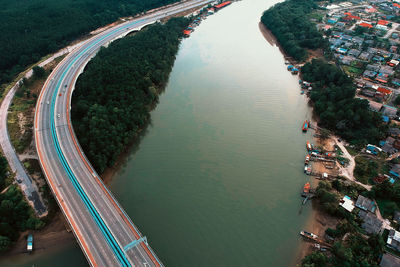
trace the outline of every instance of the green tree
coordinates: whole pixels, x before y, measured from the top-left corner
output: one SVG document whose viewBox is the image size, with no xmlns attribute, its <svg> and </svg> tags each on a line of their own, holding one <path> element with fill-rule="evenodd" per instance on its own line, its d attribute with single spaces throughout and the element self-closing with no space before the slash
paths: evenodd
<svg viewBox="0 0 400 267">
<path fill-rule="evenodd" d="M 327 264 L 327 258 L 323 253 L 319 252 L 314 252 L 309 255 L 306 256 L 302 261 L 301 266 L 304 267 L 325 267 Z"/>
<path fill-rule="evenodd" d="M 0 236 L 0 252 L 2 252 L 6 251 L 9 247 L 11 243 L 9 238 L 5 236 Z"/>
<path fill-rule="evenodd" d="M 400 105 L 400 95 L 398 95 L 395 100 L 394 102 L 396 105 Z"/>
<path fill-rule="evenodd" d="M 39 66 L 35 66 L 32 68 L 33 74 L 33 78 L 35 79 L 39 79 L 43 77 L 44 77 L 45 73 L 45 72 L 44 68 L 43 68 Z"/>
<path fill-rule="evenodd" d="M 100 173 L 114 164 L 118 156 L 131 141 L 140 136 L 140 132 L 148 123 L 150 116 L 149 112 L 158 100 L 158 95 L 166 85 L 178 50 L 183 29 L 191 22 L 185 18 L 170 19 L 166 24 L 156 24 L 134 35 L 115 41 L 107 48 L 102 48 L 88 65 L 85 71 L 78 79 L 72 101 L 72 121 L 78 138 L 83 149 L 96 170 Z"/>
</svg>

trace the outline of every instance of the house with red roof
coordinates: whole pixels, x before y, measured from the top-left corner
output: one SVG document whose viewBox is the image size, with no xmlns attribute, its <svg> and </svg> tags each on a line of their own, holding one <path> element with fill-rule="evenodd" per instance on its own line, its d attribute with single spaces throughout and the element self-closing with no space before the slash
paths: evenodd
<svg viewBox="0 0 400 267">
<path fill-rule="evenodd" d="M 372 28 L 374 27 L 370 24 L 365 22 L 363 22 L 358 25 L 365 28 Z"/>
<path fill-rule="evenodd" d="M 379 20 L 377 24 L 381 25 L 386 26 L 389 24 L 389 21 L 385 20 Z"/>
<path fill-rule="evenodd" d="M 381 87 L 380 86 L 377 90 L 377 92 L 381 93 L 385 95 L 389 95 L 393 92 L 391 90 Z"/>
<path fill-rule="evenodd" d="M 230 2 L 232 1 L 226 1 L 222 3 L 215 6 L 216 9 L 220 9 L 232 3 Z"/>
<path fill-rule="evenodd" d="M 346 21 L 356 20 L 360 20 L 361 18 L 357 16 L 355 16 L 351 13 L 350 12 L 347 12 L 343 14 L 347 16 L 342 19 Z"/>
</svg>

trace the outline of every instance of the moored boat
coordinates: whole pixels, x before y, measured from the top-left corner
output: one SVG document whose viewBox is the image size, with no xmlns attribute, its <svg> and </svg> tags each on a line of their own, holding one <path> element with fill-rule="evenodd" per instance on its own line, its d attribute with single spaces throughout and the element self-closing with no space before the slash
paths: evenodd
<svg viewBox="0 0 400 267">
<path fill-rule="evenodd" d="M 305 165 L 309 165 L 308 164 L 310 160 L 310 156 L 308 153 L 305 158 Z"/>
<path fill-rule="evenodd" d="M 315 240 L 319 237 L 318 236 L 314 234 L 303 230 L 303 231 L 300 232 L 300 235 L 305 236 L 303 237 L 309 238 Z"/>
<path fill-rule="evenodd" d="M 31 253 L 33 250 L 33 235 L 31 234 L 29 234 L 27 238 L 27 249 L 28 253 Z"/>
<path fill-rule="evenodd" d="M 307 141 L 306 146 L 307 150 L 310 151 L 312 150 L 312 147 L 309 141 Z"/>
<path fill-rule="evenodd" d="M 308 182 L 304 185 L 303 190 L 303 194 L 306 195 L 310 192 L 310 183 Z"/>
<path fill-rule="evenodd" d="M 307 120 L 305 120 L 303 124 L 302 129 L 303 132 L 307 132 L 307 131 L 309 127 L 309 121 Z"/>
</svg>

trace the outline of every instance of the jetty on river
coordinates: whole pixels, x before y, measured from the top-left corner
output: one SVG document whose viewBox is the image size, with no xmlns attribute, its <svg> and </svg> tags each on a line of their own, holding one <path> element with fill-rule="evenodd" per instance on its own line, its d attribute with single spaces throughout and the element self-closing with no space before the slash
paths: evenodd
<svg viewBox="0 0 400 267">
<path fill-rule="evenodd" d="M 329 244 L 324 241 L 316 235 L 312 233 L 305 231 L 301 231 L 300 234 L 303 237 L 308 240 L 315 242 L 319 244 L 321 244 L 327 247 L 331 247 L 331 244 Z"/>
</svg>

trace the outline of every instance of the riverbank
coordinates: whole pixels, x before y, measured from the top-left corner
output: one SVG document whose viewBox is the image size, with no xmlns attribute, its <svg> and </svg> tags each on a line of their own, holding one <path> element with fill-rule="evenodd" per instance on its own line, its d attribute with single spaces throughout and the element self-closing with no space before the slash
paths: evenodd
<svg viewBox="0 0 400 267">
<path fill-rule="evenodd" d="M 305 225 L 304 229 L 308 230 L 320 237 L 324 237 L 326 229 L 330 228 L 334 229 L 339 221 L 338 219 L 325 213 L 319 206 L 316 202 L 312 201 L 312 211 L 310 217 Z M 301 265 L 301 262 L 304 257 L 317 250 L 315 246 L 315 242 L 308 241 L 304 239 L 301 244 L 301 245 L 298 249 L 296 256 L 291 266 L 297 266 Z"/>
<path fill-rule="evenodd" d="M 14 257 L 18 255 L 27 253 L 26 248 L 26 238 L 29 233 L 33 233 L 34 241 L 34 253 L 45 253 L 52 250 L 57 249 L 61 246 L 69 245 L 75 242 L 75 238 L 71 231 L 66 230 L 68 229 L 67 223 L 61 212 L 57 212 L 57 213 L 48 225 L 41 230 L 37 231 L 30 231 L 22 232 L 19 238 L 15 244 L 10 250 L 5 253 L 1 255 L 0 260 L 6 258 L 10 257 Z"/>
<path fill-rule="evenodd" d="M 335 229 L 339 219 L 332 216 L 323 211 L 316 200 L 311 200 L 312 210 L 311 214 L 304 227 L 305 230 L 313 233 L 321 237 L 325 236 L 325 230 L 329 228 Z M 323 50 L 319 49 L 315 50 L 307 49 L 308 55 L 307 59 L 301 62 L 297 62 L 287 54 L 276 38 L 268 28 L 260 21 L 259 27 L 262 34 L 271 46 L 277 46 L 287 62 L 288 60 L 292 65 L 301 66 L 315 58 L 323 58 Z M 345 167 L 341 166 L 335 162 L 333 169 L 327 168 L 324 162 L 312 162 L 312 171 L 319 174 L 327 173 L 328 175 L 337 176 L 342 172 L 349 173 L 348 178 L 350 180 L 355 180 L 352 176 L 354 165 L 351 164 Z M 324 151 L 335 151 L 335 146 L 338 141 L 338 138 L 334 136 L 330 136 L 326 138 L 321 138 L 319 133 L 318 120 L 314 111 L 312 117 L 315 119 L 311 122 L 315 127 L 309 131 L 315 131 L 314 141 L 316 147 L 320 147 Z M 303 258 L 317 249 L 314 242 L 310 242 L 304 239 L 299 248 L 292 264 L 294 266 L 300 265 Z M 320 181 L 320 180 L 313 177 L 310 182 L 312 188 L 316 189 Z M 310 101 L 308 96 L 306 100 Z M 299 91 L 301 90 L 299 85 Z"/>
<path fill-rule="evenodd" d="M 277 39 L 269 29 L 260 21 L 259 23 L 259 27 L 260 31 L 264 37 L 271 46 L 275 46 L 279 48 L 279 50 L 284 57 L 286 61 L 290 62 L 290 64 L 295 65 L 296 65 L 300 62 L 298 62 L 288 55 L 283 48 L 279 43 L 279 42 Z"/>
</svg>

